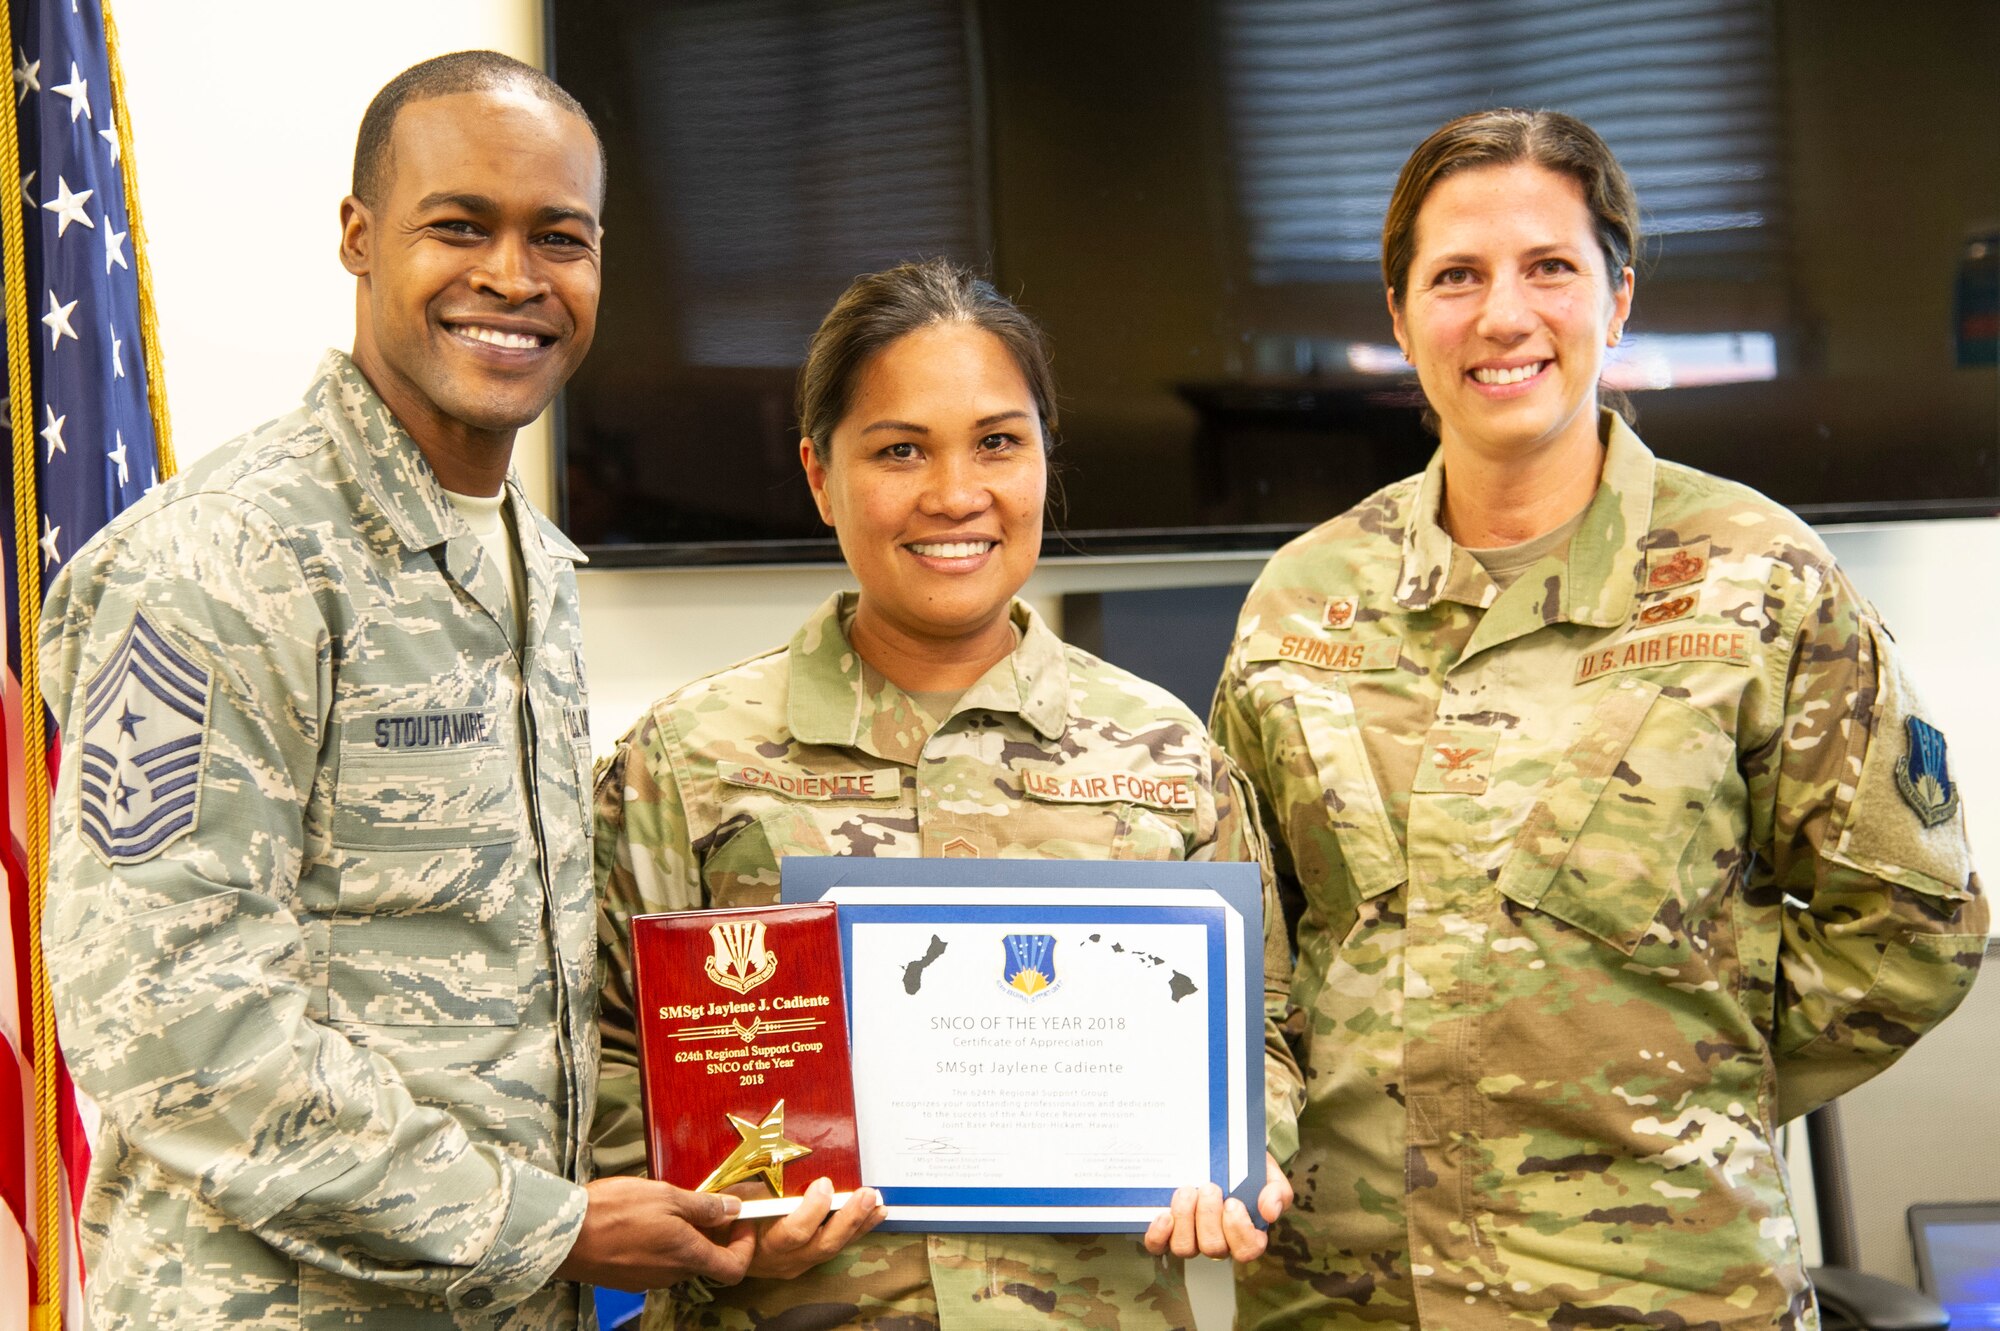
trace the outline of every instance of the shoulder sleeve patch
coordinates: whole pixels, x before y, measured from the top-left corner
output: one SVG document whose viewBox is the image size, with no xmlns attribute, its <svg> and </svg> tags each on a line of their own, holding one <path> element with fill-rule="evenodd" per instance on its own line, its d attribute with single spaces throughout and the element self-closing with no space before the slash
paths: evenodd
<svg viewBox="0 0 2000 1331">
<path fill-rule="evenodd" d="M 1948 773 L 1946 741 L 1941 731 L 1915 716 L 1905 717 L 1905 754 L 1897 759 L 1894 771 L 1899 792 L 1926 828 L 1933 827 L 1949 820 L 1958 809 L 1958 793 Z"/>
<path fill-rule="evenodd" d="M 1947 769 L 1944 738 L 1938 729 L 1917 717 L 1918 705 L 1897 657 L 1872 623 L 1866 629 L 1876 666 L 1877 696 L 1875 718 L 1862 733 L 1864 742 L 1832 857 L 1909 888 L 1956 901 L 1972 895 L 1970 855 L 1955 785 Z"/>
<path fill-rule="evenodd" d="M 210 674 L 138 614 L 112 653 L 87 684 L 83 721 L 72 760 L 79 763 L 79 830 L 99 858 L 109 864 L 138 862 L 151 858 L 198 825 L 203 770 L 207 758 L 211 683 Z"/>
</svg>

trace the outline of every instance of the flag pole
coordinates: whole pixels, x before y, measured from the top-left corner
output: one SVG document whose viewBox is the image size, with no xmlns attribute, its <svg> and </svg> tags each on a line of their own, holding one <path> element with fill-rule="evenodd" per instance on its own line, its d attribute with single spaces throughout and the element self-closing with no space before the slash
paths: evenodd
<svg viewBox="0 0 2000 1331">
<path fill-rule="evenodd" d="M 25 238 L 21 207 L 9 200 L 0 203 L 0 258 L 4 258 L 5 318 L 13 460 L 20 666 L 27 872 L 29 887 L 30 1046 L 34 1069 L 36 1280 L 30 1318 L 35 1331 L 61 1331 L 61 1229 L 55 1026 L 40 933 L 47 888 L 49 790 L 44 719 L 38 684 L 38 631 L 41 583 L 36 534 L 38 515 L 29 314 L 25 286 Z M 0 186 L 21 181 L 16 103 L 12 96 L 0 98 Z M 11 49 L 11 8 L 3 20 L 6 49 Z"/>
<path fill-rule="evenodd" d="M 110 0 L 102 0 L 108 68 L 129 231 L 135 264 L 141 327 L 141 350 L 148 377 L 149 406 L 153 425 L 158 478 L 165 480 L 177 471 L 173 448 L 162 353 L 146 235 L 141 214 L 136 166 L 116 27 Z"/>
</svg>

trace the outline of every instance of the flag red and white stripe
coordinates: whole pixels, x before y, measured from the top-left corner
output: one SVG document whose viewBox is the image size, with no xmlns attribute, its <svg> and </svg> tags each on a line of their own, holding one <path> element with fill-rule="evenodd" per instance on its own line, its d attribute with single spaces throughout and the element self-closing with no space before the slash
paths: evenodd
<svg viewBox="0 0 2000 1331">
<path fill-rule="evenodd" d="M 4 912 L 0 912 L 0 1331 L 51 1330 L 80 1323 L 83 1272 L 75 1239 L 76 1209 L 87 1173 L 95 1112 L 75 1093 L 61 1064 L 40 964 L 38 917 L 46 870 L 47 804 L 59 748 L 35 689 L 33 640 L 43 586 L 93 533 L 171 470 L 141 227 L 129 185 L 133 169 L 112 24 L 100 0 L 9 0 L 6 49 L 13 63 L 13 103 L 0 105 L 0 181 L 19 181 L 12 217 L 0 206 L 0 242 L 4 240 L 7 424 L 12 437 L 13 505 L 0 513 L 0 578 L 4 578 L 4 812 Z"/>
</svg>

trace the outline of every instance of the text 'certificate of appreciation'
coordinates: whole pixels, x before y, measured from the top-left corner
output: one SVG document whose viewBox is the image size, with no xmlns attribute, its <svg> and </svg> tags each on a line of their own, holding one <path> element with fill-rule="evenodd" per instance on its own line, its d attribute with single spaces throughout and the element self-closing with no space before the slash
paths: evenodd
<svg viewBox="0 0 2000 1331">
<path fill-rule="evenodd" d="M 1095 1231 L 1142 1230 L 1180 1187 L 1211 1180 L 1253 1204 L 1263 1156 L 1261 894 L 1257 870 L 1248 865 L 870 860 L 845 858 L 784 861 L 786 900 L 816 898 L 838 904 L 847 983 L 862 1174 L 891 1208 L 885 1229 Z"/>
</svg>

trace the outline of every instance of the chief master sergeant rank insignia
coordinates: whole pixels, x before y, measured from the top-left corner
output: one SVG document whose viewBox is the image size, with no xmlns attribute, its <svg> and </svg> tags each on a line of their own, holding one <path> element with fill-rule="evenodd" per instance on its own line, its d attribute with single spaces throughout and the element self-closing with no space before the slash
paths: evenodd
<svg viewBox="0 0 2000 1331">
<path fill-rule="evenodd" d="M 133 863 L 148 859 L 194 828 L 198 818 L 201 768 L 207 753 L 206 736 L 210 675 L 162 637 L 142 614 L 135 614 L 133 623 L 87 687 L 80 747 L 79 830 L 105 863 Z"/>
</svg>

